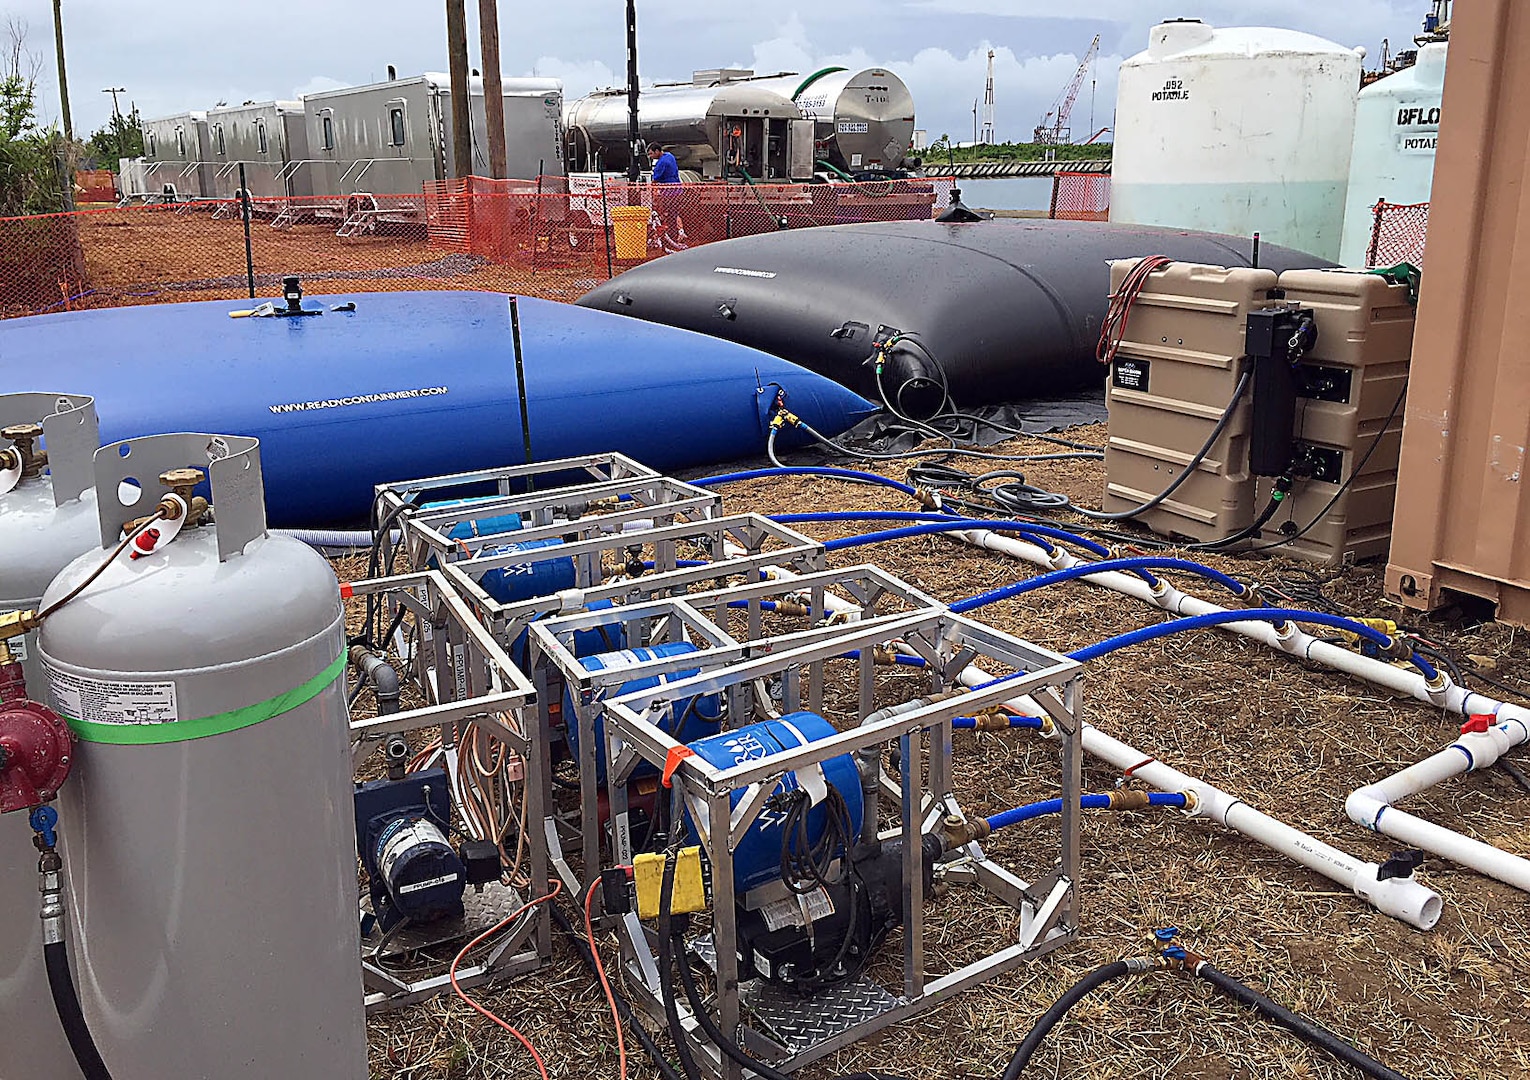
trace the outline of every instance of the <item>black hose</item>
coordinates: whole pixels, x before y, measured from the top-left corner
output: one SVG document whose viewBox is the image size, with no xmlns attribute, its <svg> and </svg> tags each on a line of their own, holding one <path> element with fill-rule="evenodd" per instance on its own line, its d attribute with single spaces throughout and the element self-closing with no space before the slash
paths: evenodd
<svg viewBox="0 0 1530 1080">
<path fill-rule="evenodd" d="M 46 971 L 55 1007 L 68 1042 L 85 1080 L 111 1080 L 111 1075 L 97 1049 L 82 1011 L 70 971 L 67 948 L 64 941 L 45 944 L 43 948 Z"/>
<path fill-rule="evenodd" d="M 1289 1031 L 1304 1041 L 1320 1048 L 1375 1080 L 1407 1080 L 1404 1076 L 1367 1055 L 1320 1024 L 1292 1012 L 1238 980 L 1206 963 L 1201 963 L 1193 969 L 1196 976 L 1210 983 L 1224 994 L 1254 1009 L 1267 1019 Z"/>
<path fill-rule="evenodd" d="M 1278 480 L 1269 500 L 1264 508 L 1248 526 L 1226 537 L 1215 540 L 1185 545 L 1187 550 L 1207 550 L 1214 551 L 1229 548 L 1246 539 L 1257 539 L 1261 530 L 1275 515 L 1290 493 L 1293 484 L 1290 478 L 1283 476 Z"/>
<path fill-rule="evenodd" d="M 681 953 L 680 978 L 690 1006 L 704 1033 L 729 1058 L 746 1070 L 766 1080 L 792 1080 L 786 1074 L 747 1053 L 735 1042 L 727 1037 L 712 1018 L 703 1001 L 693 973 Z M 866 1072 L 841 1076 L 836 1080 L 900 1080 L 890 1074 Z"/>
<path fill-rule="evenodd" d="M 1358 1070 L 1373 1080 L 1403 1080 L 1407 1078 L 1372 1058 L 1321 1025 L 1286 1009 L 1267 997 L 1201 959 L 1187 963 L 1187 969 L 1233 999 L 1256 1010 L 1267 1019 Z M 1040 1017 L 1018 1049 L 1003 1074 L 1002 1080 L 1018 1080 L 1045 1037 L 1078 1001 L 1108 981 L 1130 974 L 1153 970 L 1157 961 L 1146 958 L 1135 958 L 1105 965 L 1092 971 L 1068 990 Z"/>
<path fill-rule="evenodd" d="M 751 1056 L 726 1035 L 712 1018 L 700 996 L 699 990 L 682 948 L 680 960 L 680 978 L 692 1011 L 705 1034 L 724 1054 L 745 1069 L 755 1073 L 765 1080 L 791 1080 L 788 1076 L 768 1064 Z"/>
<path fill-rule="evenodd" d="M 672 910 L 674 878 L 677 860 L 675 853 L 669 851 L 666 855 L 661 880 L 658 923 L 658 956 L 661 990 L 667 1025 L 687 1080 L 701 1080 L 701 1075 L 691 1048 L 688 1035 L 681 1024 L 673 981 L 675 956 L 673 947 L 680 934 L 674 929 Z M 683 967 L 686 962 L 682 944 L 680 962 Z"/>
<path fill-rule="evenodd" d="M 612 984 L 611 995 L 620 1018 L 636 1036 L 649 1058 L 653 1061 L 663 1080 L 682 1080 L 680 1074 L 666 1058 L 644 1025 L 634 1016 L 630 1005 Z M 582 934 L 569 920 L 560 907 L 555 904 L 550 906 L 553 920 L 571 939 L 586 967 L 592 976 L 597 974 L 594 957 Z"/>
<path fill-rule="evenodd" d="M 1201 463 L 1210 453 L 1231 422 L 1250 384 L 1252 377 L 1250 370 L 1245 370 L 1235 387 L 1232 397 L 1206 441 L 1173 481 L 1163 490 L 1145 502 L 1126 511 L 1112 512 L 1095 511 L 1070 505 L 1072 510 L 1094 520 L 1124 521 L 1132 519 L 1158 506 L 1172 496 L 1198 469 Z"/>
<path fill-rule="evenodd" d="M 1090 972 L 1066 991 L 1035 1023 L 1011 1059 L 1002 1076 L 1002 1080 L 1018 1080 L 1047 1035 L 1064 1017 L 1071 1008 L 1087 995 L 1107 982 L 1147 968 L 1151 961 L 1135 960 L 1109 963 Z"/>
</svg>

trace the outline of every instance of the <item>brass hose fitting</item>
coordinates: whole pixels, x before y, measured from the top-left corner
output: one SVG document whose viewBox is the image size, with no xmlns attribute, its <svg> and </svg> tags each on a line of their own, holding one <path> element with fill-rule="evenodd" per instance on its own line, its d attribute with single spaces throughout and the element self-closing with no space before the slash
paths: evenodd
<svg viewBox="0 0 1530 1080">
<path fill-rule="evenodd" d="M 988 820 L 983 817 L 964 819 L 961 815 L 952 813 L 946 816 L 942 822 L 942 843 L 945 851 L 950 851 L 987 838 L 992 833 Z"/>
</svg>

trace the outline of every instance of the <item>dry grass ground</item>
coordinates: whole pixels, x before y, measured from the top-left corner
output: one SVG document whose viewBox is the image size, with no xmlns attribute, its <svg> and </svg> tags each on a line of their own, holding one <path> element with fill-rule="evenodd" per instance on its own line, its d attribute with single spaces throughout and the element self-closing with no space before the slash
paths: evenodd
<svg viewBox="0 0 1530 1080">
<path fill-rule="evenodd" d="M 1483 1080 L 1530 1076 L 1530 904 L 1524 894 L 1430 857 L 1420 875 L 1447 903 L 1439 927 L 1425 934 L 1377 913 L 1339 887 L 1216 825 L 1157 812 L 1085 816 L 1082 934 L 1075 944 L 802 1072 L 810 1080 L 871 1068 L 920 1080 L 996 1078 L 1036 1016 L 1094 965 L 1150 951 L 1154 927 L 1177 925 L 1188 944 L 1279 1002 L 1317 1018 L 1408 1077 Z M 1086 717 L 1097 726 L 1357 856 L 1382 861 L 1400 846 L 1350 824 L 1342 808 L 1347 793 L 1447 745 L 1458 719 L 1215 631 L 1152 643 L 1091 664 L 1085 679 Z M 1058 1080 L 1178 1077 L 1188 1080 L 1339 1080 L 1356 1074 L 1186 978 L 1159 974 L 1116 983 L 1080 1004 L 1048 1040 L 1027 1075 Z M 521 1046 L 456 1000 L 443 999 L 372 1021 L 372 1075 L 379 1080 L 456 1080 L 536 1076 Z M 540 974 L 482 995 L 484 1002 L 524 1030 L 545 1057 L 551 1077 L 615 1079 L 615 1041 L 602 997 L 567 945 L 560 942 L 557 962 Z M 985 609 L 980 616 L 1003 630 L 1064 651 L 1158 619 L 1146 606 L 1084 584 L 1069 584 Z M 957 736 L 959 792 L 968 810 L 985 813 L 1054 794 L 1058 767 L 1051 747 L 1029 733 Z M 844 552 L 835 565 L 872 561 L 948 602 L 1028 575 L 1034 571 L 943 538 L 926 537 Z M 1423 817 L 1514 851 L 1530 854 L 1530 798 L 1499 771 L 1459 778 L 1407 804 Z M 930 901 L 929 967 L 938 973 L 1013 941 L 1014 919 L 958 890 Z M 768 480 L 728 488 L 726 509 L 767 513 L 834 508 L 909 509 L 894 491 L 826 481 Z M 1315 583 L 1330 600 L 1359 615 L 1398 616 L 1381 595 L 1379 566 L 1319 575 L 1282 559 L 1210 557 L 1206 560 L 1241 577 Z M 1507 626 L 1428 624 L 1428 637 L 1494 668 L 1491 676 L 1530 692 L 1530 636 Z M 1030 480 L 1096 506 L 1103 473 L 1097 462 L 1027 466 Z M 1024 875 L 1053 841 L 1044 823 L 996 836 L 990 850 Z M 1083 770 L 1088 791 L 1109 791 L 1117 776 L 1092 759 Z M 863 530 L 854 525 L 803 528 L 824 539 Z M 656 1071 L 635 1051 L 628 1074 L 648 1080 Z M 1047 445 L 1017 439 L 1007 452 L 1047 452 Z M 1103 427 L 1075 432 L 1086 441 L 1103 439 Z"/>
</svg>

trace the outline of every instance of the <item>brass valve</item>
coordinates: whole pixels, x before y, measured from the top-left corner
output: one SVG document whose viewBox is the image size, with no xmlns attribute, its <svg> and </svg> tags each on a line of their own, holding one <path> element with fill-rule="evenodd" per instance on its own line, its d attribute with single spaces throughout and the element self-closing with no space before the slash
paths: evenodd
<svg viewBox="0 0 1530 1080">
<path fill-rule="evenodd" d="M 19 610 L 0 613 L 0 642 L 19 636 L 38 627 L 41 623 L 35 610 Z"/>
<path fill-rule="evenodd" d="M 184 502 L 188 509 L 185 527 L 192 528 L 201 523 L 209 508 L 207 500 L 193 494 L 194 489 L 205 478 L 203 470 L 193 467 L 171 469 L 160 475 L 159 482 L 168 488 Z M 161 501 L 159 509 L 166 520 L 174 520 L 180 513 L 179 508 L 169 499 Z"/>
<path fill-rule="evenodd" d="M 942 841 L 945 852 L 952 851 L 971 843 L 986 839 L 991 832 L 991 828 L 987 819 L 982 817 L 967 819 L 955 813 L 946 816 L 942 822 Z"/>
<path fill-rule="evenodd" d="M 15 444 L 8 450 L 0 452 L 0 467 L 20 467 L 22 479 L 32 478 L 40 475 L 47 463 L 47 452 L 35 450 L 34 443 L 44 435 L 42 426 L 33 422 L 8 426 L 0 430 L 0 436 Z"/>
</svg>

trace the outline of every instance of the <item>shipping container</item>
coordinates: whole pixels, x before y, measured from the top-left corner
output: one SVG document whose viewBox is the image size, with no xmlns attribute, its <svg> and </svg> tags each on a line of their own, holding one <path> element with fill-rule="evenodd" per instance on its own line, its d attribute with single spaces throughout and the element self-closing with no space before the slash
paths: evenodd
<svg viewBox="0 0 1530 1080">
<path fill-rule="evenodd" d="M 1530 258 L 1530 100 L 1530 7 L 1519 0 L 1480 0 L 1462 7 L 1453 24 L 1431 211 L 1429 270 L 1422 287 L 1401 453 L 1396 520 L 1386 581 L 1388 592 L 1409 608 L 1433 609 L 1468 595 L 1495 605 L 1499 619 L 1530 626 L 1530 498 L 1526 494 L 1525 456 L 1530 440 L 1530 367 L 1525 340 L 1525 317 L 1530 305 L 1524 270 Z"/>
</svg>

